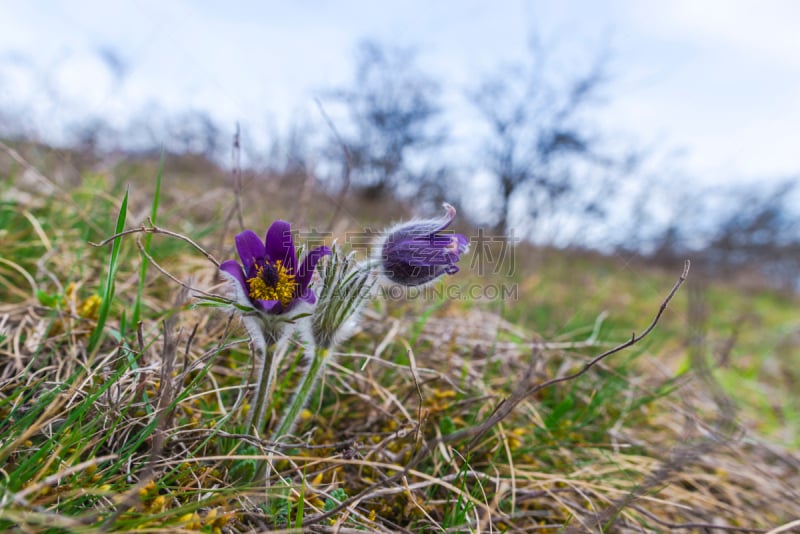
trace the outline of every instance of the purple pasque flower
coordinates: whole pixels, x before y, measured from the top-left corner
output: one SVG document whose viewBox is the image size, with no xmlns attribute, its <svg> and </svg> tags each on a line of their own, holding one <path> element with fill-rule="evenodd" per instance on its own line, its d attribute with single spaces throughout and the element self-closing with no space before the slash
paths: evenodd
<svg viewBox="0 0 800 534">
<path fill-rule="evenodd" d="M 454 274 L 460 269 L 455 265 L 459 260 L 461 255 L 468 251 L 469 241 L 464 235 L 452 233 L 440 233 L 451 224 L 456 214 L 456 209 L 445 202 L 446 215 L 436 219 L 421 220 L 402 223 L 387 231 L 379 250 L 382 274 L 392 282 L 406 286 L 417 286 L 426 284 L 445 274 Z"/>
<path fill-rule="evenodd" d="M 235 243 L 242 265 L 234 260 L 227 260 L 220 265 L 220 269 L 234 279 L 252 305 L 257 309 L 268 314 L 280 314 L 290 310 L 299 302 L 314 304 L 316 300 L 314 293 L 308 287 L 317 263 L 323 256 L 331 254 L 331 250 L 325 246 L 318 247 L 308 252 L 299 265 L 291 233 L 290 223 L 278 219 L 269 227 L 264 241 L 254 232 L 248 229 L 235 236 Z"/>
</svg>

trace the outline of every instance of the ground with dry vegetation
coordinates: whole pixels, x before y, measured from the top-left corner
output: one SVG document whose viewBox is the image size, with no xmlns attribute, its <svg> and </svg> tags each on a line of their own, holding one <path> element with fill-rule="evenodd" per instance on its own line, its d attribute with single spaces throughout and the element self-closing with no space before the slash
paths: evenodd
<svg viewBox="0 0 800 534">
<path fill-rule="evenodd" d="M 462 259 L 462 272 L 416 298 L 377 298 L 366 311 L 360 327 L 341 347 L 293 435 L 276 444 L 248 436 L 239 423 L 252 363 L 247 340 L 237 320 L 224 311 L 197 306 L 196 291 L 223 292 L 214 262 L 233 257 L 232 237 L 242 225 L 263 230 L 277 217 L 306 229 L 329 229 L 343 241 L 347 231 L 381 227 L 405 215 L 399 206 L 371 206 L 327 196 L 312 178 L 244 175 L 239 196 L 235 181 L 203 161 L 166 157 L 158 193 L 159 162 L 145 158 L 96 161 L 34 145 L 1 146 L 0 158 L 0 529 L 19 532 L 148 531 L 492 532 L 503 531 L 570 532 L 786 532 L 800 528 L 800 403 L 796 396 L 800 343 L 796 298 L 695 276 L 691 272 L 647 338 L 601 359 L 596 357 L 646 331 L 681 274 L 682 266 L 644 267 L 626 258 L 519 247 L 503 261 L 513 268 L 478 271 L 475 253 Z M 165 233 L 132 232 L 106 246 L 94 246 L 116 233 L 126 187 L 130 187 L 124 222 L 126 231 L 155 224 Z M 495 284 L 517 289 L 512 298 L 461 298 L 471 288 Z M 293 386 L 288 373 L 279 377 L 275 404 L 286 403 Z M 284 369 L 300 364 L 301 349 L 291 345 L 284 357 Z M 267 460 L 266 476 L 250 482 L 257 461 Z"/>
</svg>

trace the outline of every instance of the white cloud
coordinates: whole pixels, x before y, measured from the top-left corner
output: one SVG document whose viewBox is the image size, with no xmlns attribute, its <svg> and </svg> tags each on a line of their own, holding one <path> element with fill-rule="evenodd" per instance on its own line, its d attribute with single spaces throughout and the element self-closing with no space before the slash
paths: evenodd
<svg viewBox="0 0 800 534">
<path fill-rule="evenodd" d="M 800 39 L 795 39 L 795 26 L 800 20 L 800 4 L 792 1 L 734 2 L 721 0 L 653 2 L 616 0 L 601 4 L 590 1 L 485 3 L 480 1 L 381 3 L 360 1 L 292 3 L 250 2 L 230 4 L 145 0 L 123 3 L 86 0 L 74 2 L 5 2 L 3 18 L 11 21 L 0 34 L 0 74 L 6 82 L 2 93 L 7 102 L 24 102 L 36 109 L 37 123 L 62 124 L 94 112 L 108 113 L 120 124 L 152 101 L 172 110 L 205 109 L 224 126 L 240 120 L 263 130 L 270 116 L 284 129 L 299 110 L 314 110 L 312 97 L 317 91 L 351 80 L 353 47 L 361 37 L 374 36 L 396 44 L 421 46 L 420 63 L 442 81 L 449 104 L 461 106 L 450 115 L 452 130 L 467 142 L 471 133 L 462 91 L 501 63 L 524 57 L 530 28 L 541 30 L 549 42 L 569 48 L 568 58 L 557 66 L 574 69 L 572 61 L 590 55 L 610 37 L 613 71 L 618 75 L 610 90 L 611 103 L 602 115 L 608 128 L 634 134 L 646 145 L 656 140 L 687 147 L 689 171 L 718 181 L 736 172 L 743 176 L 786 174 L 798 168 L 794 138 L 800 119 Z M 128 62 L 129 72 L 118 88 L 96 53 L 99 47 L 110 47 Z M 31 57 L 31 68 L 1 61 L 11 51 Z M 56 84 L 51 95 L 43 85 Z"/>
</svg>

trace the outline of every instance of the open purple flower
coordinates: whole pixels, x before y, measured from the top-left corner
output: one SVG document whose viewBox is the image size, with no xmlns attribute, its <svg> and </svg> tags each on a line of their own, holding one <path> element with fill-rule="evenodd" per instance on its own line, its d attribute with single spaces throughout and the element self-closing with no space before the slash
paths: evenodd
<svg viewBox="0 0 800 534">
<path fill-rule="evenodd" d="M 328 247 L 320 246 L 308 252 L 299 265 L 291 233 L 290 223 L 278 219 L 270 227 L 263 242 L 256 233 L 248 229 L 235 236 L 235 243 L 241 261 L 241 265 L 234 260 L 227 260 L 220 265 L 221 270 L 231 276 L 242 290 L 244 295 L 255 308 L 267 314 L 279 314 L 290 311 L 299 301 L 314 305 L 316 298 L 312 290 L 308 288 L 317 262 L 324 256 L 332 253 Z"/>
<path fill-rule="evenodd" d="M 469 241 L 464 235 L 451 233 L 440 233 L 449 226 L 455 217 L 456 211 L 454 207 L 445 203 L 446 214 L 442 218 L 414 221 L 403 223 L 389 230 L 381 245 L 379 254 L 384 276 L 394 283 L 406 286 L 417 286 L 426 284 L 445 274 L 454 274 L 459 270 L 456 264 L 469 247 Z"/>
</svg>

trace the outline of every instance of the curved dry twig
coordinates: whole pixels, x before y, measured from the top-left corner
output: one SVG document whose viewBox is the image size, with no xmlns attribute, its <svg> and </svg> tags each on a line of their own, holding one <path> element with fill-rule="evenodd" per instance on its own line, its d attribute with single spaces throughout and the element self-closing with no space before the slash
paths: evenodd
<svg viewBox="0 0 800 534">
<path fill-rule="evenodd" d="M 98 243 L 89 242 L 90 246 L 102 247 L 107 245 L 120 237 L 138 233 L 164 234 L 181 240 L 189 244 L 204 255 L 210 261 L 217 267 L 221 264 L 214 256 L 193 240 L 185 235 L 155 226 L 150 218 L 147 219 L 150 226 L 141 225 L 140 227 L 130 229 L 117 233 Z"/>
</svg>

